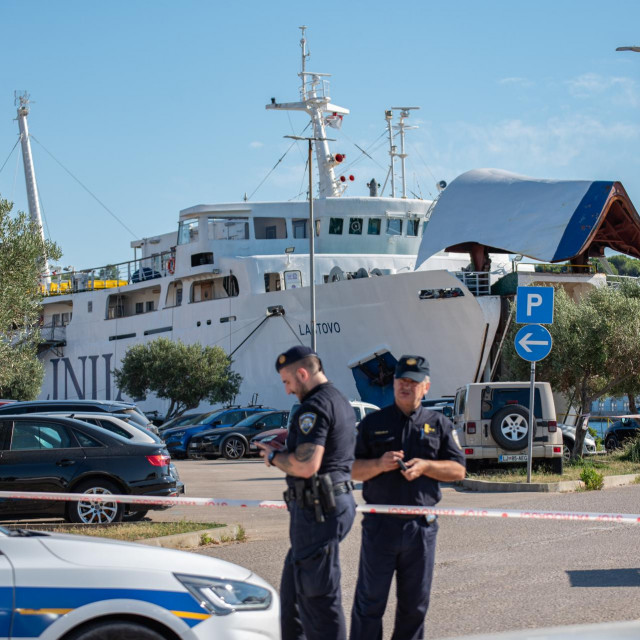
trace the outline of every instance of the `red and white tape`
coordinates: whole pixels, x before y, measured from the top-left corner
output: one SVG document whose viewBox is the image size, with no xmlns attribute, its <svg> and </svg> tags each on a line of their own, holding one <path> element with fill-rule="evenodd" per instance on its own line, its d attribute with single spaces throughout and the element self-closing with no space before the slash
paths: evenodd
<svg viewBox="0 0 640 640">
<path fill-rule="evenodd" d="M 455 508 L 437 507 L 416 507 L 397 505 L 385 505 L 367 504 L 357 506 L 357 511 L 367 514 L 400 515 L 427 515 L 469 517 L 525 519 L 592 522 L 608 522 L 626 524 L 640 524 L 640 514 L 599 513 L 547 511 Z M 0 498 L 18 499 L 96 502 L 113 502 L 162 506 L 176 506 L 245 507 L 254 507 L 270 509 L 286 509 L 286 504 L 282 501 L 224 499 L 194 497 L 153 497 L 138 495 L 92 494 L 41 492 L 26 492 L 0 491 Z"/>
</svg>

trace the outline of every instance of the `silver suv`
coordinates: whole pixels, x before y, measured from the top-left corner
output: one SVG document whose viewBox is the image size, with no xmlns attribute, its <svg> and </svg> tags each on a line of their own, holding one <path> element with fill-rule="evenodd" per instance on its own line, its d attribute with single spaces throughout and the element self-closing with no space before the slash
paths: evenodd
<svg viewBox="0 0 640 640">
<path fill-rule="evenodd" d="M 496 461 L 500 463 L 526 462 L 529 431 L 529 405 L 530 383 L 525 382 L 469 383 L 457 390 L 453 411 L 453 420 L 461 445 L 466 457 L 467 468 L 471 470 L 479 465 L 481 460 Z M 562 431 L 558 428 L 551 386 L 545 382 L 535 382 L 535 416 L 536 427 L 533 440 L 533 458 L 547 463 L 553 473 L 561 474 L 563 469 L 563 444 Z"/>
</svg>

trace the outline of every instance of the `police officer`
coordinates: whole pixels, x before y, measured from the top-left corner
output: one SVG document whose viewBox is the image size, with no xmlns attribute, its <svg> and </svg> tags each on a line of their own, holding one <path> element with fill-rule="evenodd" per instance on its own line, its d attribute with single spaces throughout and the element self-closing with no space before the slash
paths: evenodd
<svg viewBox="0 0 640 640">
<path fill-rule="evenodd" d="M 440 413 L 422 407 L 421 402 L 430 385 L 428 361 L 421 356 L 403 356 L 397 364 L 394 381 L 394 404 L 365 417 L 359 425 L 352 478 L 363 481 L 363 497 L 367 503 L 415 506 L 434 506 L 442 498 L 438 481 L 456 481 L 465 477 L 464 457 L 451 422 Z M 428 606 L 433 572 L 437 527 L 435 516 L 389 515 L 365 514 L 362 525 L 362 540 L 358 578 L 352 615 L 351 640 L 380 640 L 382 636 L 382 621 L 392 577 L 396 572 L 397 590 L 397 606 L 393 640 L 412 640 L 424 637 L 424 621 Z"/>
<path fill-rule="evenodd" d="M 353 463 L 356 433 L 354 412 L 348 401 L 326 378 L 318 355 L 308 347 L 296 346 L 278 356 L 276 366 L 287 393 L 297 395 L 301 405 L 292 418 L 287 439 L 287 452 L 281 452 L 258 442 L 267 465 L 277 467 L 286 473 L 287 490 L 284 495 L 290 515 L 290 549 L 286 557 L 281 582 L 281 631 L 283 640 L 346 639 L 346 625 L 341 602 L 339 544 L 351 528 L 355 514 L 355 502 L 352 494 L 351 469 Z"/>
</svg>

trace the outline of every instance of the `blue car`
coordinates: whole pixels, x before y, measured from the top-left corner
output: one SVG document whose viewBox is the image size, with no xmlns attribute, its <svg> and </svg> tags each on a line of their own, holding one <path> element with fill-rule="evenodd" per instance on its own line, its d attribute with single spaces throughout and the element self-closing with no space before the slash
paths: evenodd
<svg viewBox="0 0 640 640">
<path fill-rule="evenodd" d="M 259 412 L 271 411 L 274 409 L 258 406 L 251 407 L 230 407 L 214 411 L 203 415 L 196 424 L 190 424 L 165 430 L 161 435 L 171 456 L 175 458 L 187 458 L 189 442 L 193 436 L 205 430 L 220 427 L 228 427 L 253 414 Z"/>
</svg>

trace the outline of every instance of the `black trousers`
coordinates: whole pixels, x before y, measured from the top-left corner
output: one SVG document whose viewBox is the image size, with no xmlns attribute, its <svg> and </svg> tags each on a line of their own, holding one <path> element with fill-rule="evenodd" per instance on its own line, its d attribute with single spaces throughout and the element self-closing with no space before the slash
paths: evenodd
<svg viewBox="0 0 640 640">
<path fill-rule="evenodd" d="M 436 536 L 438 527 L 437 522 L 427 524 L 425 518 L 406 519 L 384 515 L 365 515 L 362 524 L 362 540 L 358 578 L 352 614 L 350 640 L 382 640 L 382 621 L 394 572 L 396 573 L 397 605 L 394 630 L 391 640 L 418 640 L 424 638 L 424 622 L 428 607 L 435 559 Z"/>
<path fill-rule="evenodd" d="M 339 542 L 344 539 L 350 530 L 355 516 L 355 502 L 351 493 L 336 496 L 336 510 L 327 516 L 324 523 L 317 523 L 313 509 L 300 507 L 295 503 L 289 503 L 291 547 L 286 557 L 282 575 L 280 594 L 281 604 L 281 624 L 282 640 L 347 640 L 346 625 L 341 599 L 339 548 Z"/>
</svg>

